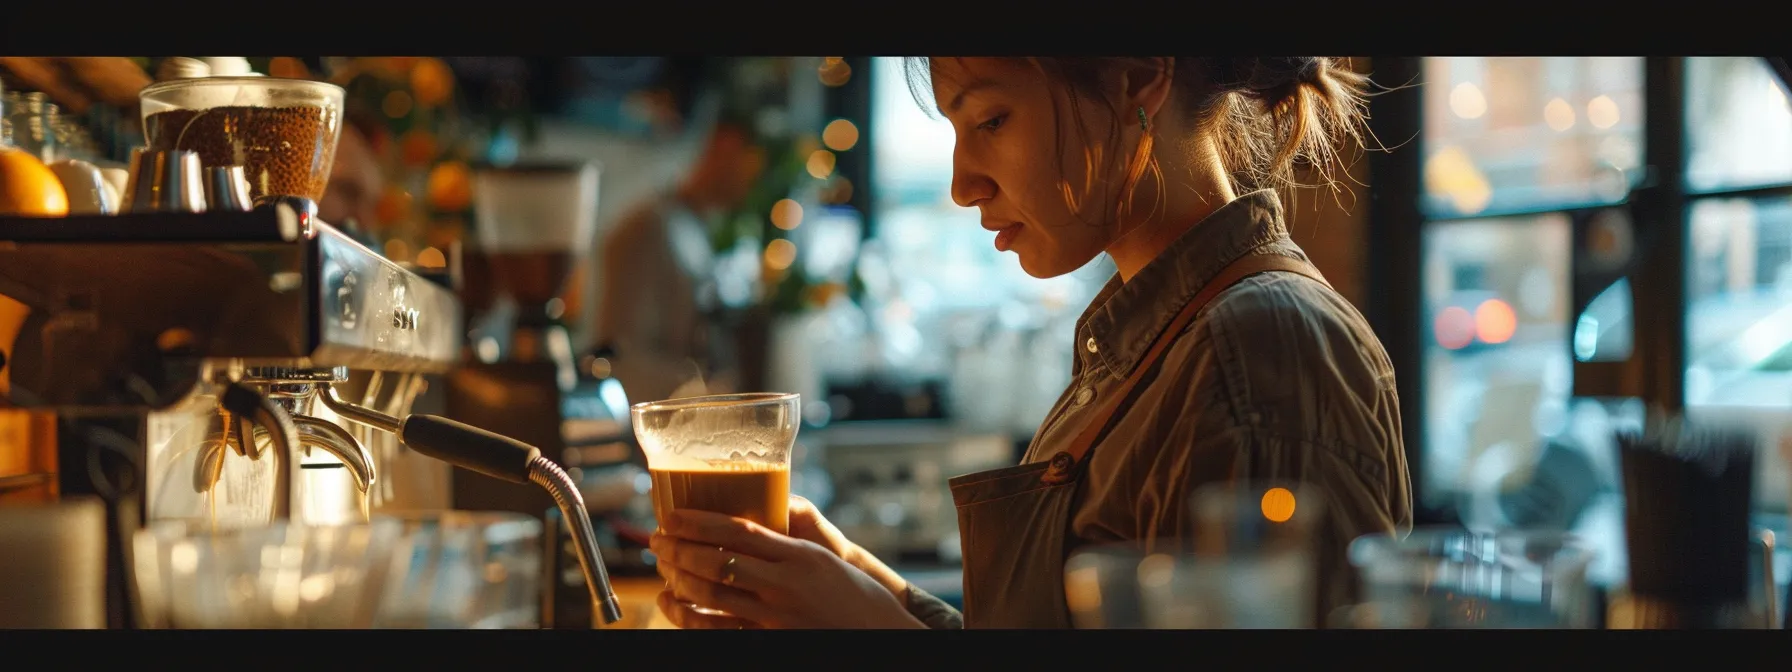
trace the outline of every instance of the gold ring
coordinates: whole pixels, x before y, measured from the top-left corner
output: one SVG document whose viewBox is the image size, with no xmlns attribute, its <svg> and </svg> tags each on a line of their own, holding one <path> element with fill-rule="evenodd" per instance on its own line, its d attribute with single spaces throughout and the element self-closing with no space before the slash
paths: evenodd
<svg viewBox="0 0 1792 672">
<path fill-rule="evenodd" d="M 732 586 L 736 580 L 735 569 L 737 562 L 737 557 L 730 555 L 724 564 L 723 571 L 723 584 L 727 586 Z"/>
</svg>

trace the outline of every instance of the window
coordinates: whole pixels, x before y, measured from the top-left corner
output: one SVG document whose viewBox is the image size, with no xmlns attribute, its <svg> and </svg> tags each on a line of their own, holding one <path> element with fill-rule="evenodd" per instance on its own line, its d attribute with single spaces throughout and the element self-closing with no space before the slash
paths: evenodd
<svg viewBox="0 0 1792 672">
<path fill-rule="evenodd" d="M 878 321 L 885 363 L 907 374 L 948 379 L 953 413 L 965 426 L 1031 435 L 1069 381 L 1075 319 L 1114 271 L 1104 255 L 1076 273 L 1044 281 L 1027 275 L 1012 254 L 997 253 L 976 209 L 956 206 L 950 192 L 955 136 L 949 122 L 925 112 L 911 92 L 900 58 L 873 58 L 871 123 L 874 152 L 872 209 L 876 224 L 860 270 L 867 275 L 867 308 Z"/>
<path fill-rule="evenodd" d="M 1579 320 L 1572 313 L 1570 276 L 1574 223 L 1624 199 L 1641 173 L 1644 120 L 1642 103 L 1643 63 L 1641 58 L 1509 58 L 1453 57 L 1424 59 L 1422 93 L 1422 281 L 1422 406 L 1425 416 L 1417 495 L 1425 508 L 1454 511 L 1470 525 L 1506 525 L 1574 515 L 1574 511 L 1539 511 L 1500 500 L 1515 479 L 1546 459 L 1569 460 L 1590 468 L 1594 489 L 1612 487 L 1616 471 L 1599 459 L 1610 431 L 1603 403 L 1572 399 L 1572 371 Z"/>
<path fill-rule="evenodd" d="M 1423 58 L 1421 208 L 1422 392 L 1423 432 L 1418 495 L 1424 508 L 1454 512 L 1469 526 L 1554 523 L 1514 491 L 1548 461 L 1558 470 L 1572 462 L 1575 484 L 1555 483 L 1553 497 L 1575 499 L 1585 512 L 1618 488 L 1612 430 L 1641 418 L 1640 403 L 1572 397 L 1573 360 L 1622 359 L 1628 351 L 1628 285 L 1623 280 L 1573 315 L 1570 271 L 1610 221 L 1628 221 L 1627 192 L 1646 178 L 1644 58 Z M 1656 167 L 1687 188 L 1685 407 L 1692 418 L 1743 422 L 1759 429 L 1764 443 L 1756 501 L 1763 509 L 1785 511 L 1790 470 L 1777 446 L 1792 425 L 1792 103 L 1765 62 L 1757 58 L 1684 58 L 1685 91 L 1647 93 L 1671 96 L 1685 106 L 1685 165 Z"/>
<path fill-rule="evenodd" d="M 1792 426 L 1792 109 L 1784 89 L 1762 58 L 1693 58 L 1687 64 L 1688 163 L 1685 180 L 1693 196 L 1688 205 L 1686 403 L 1693 418 L 1744 423 L 1757 429 L 1763 448 L 1756 497 L 1759 507 L 1784 512 L 1788 496 L 1788 465 L 1778 443 Z"/>
<path fill-rule="evenodd" d="M 1641 58 L 1496 58 L 1427 58 L 1424 69 L 1424 192 L 1426 213 L 1442 219 L 1616 202 L 1624 198 L 1642 161 Z"/>
</svg>

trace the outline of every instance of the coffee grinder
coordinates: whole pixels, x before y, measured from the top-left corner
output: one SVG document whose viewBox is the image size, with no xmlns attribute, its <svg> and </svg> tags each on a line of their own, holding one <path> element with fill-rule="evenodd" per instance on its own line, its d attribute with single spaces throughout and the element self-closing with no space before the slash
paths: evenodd
<svg viewBox="0 0 1792 672">
<path fill-rule="evenodd" d="M 584 494 L 608 565 L 619 574 L 640 573 L 640 543 L 626 543 L 637 534 L 619 533 L 612 515 L 645 498 L 645 466 L 627 425 L 628 400 L 618 381 L 609 375 L 605 353 L 575 353 L 560 297 L 578 264 L 587 256 L 596 230 L 599 167 L 591 162 L 537 162 L 476 166 L 474 173 L 475 234 L 472 246 L 462 252 L 463 296 L 502 295 L 510 305 L 491 308 L 494 325 L 469 331 L 464 363 L 446 377 L 446 414 L 456 420 L 529 443 L 567 467 Z M 557 585 L 548 592 L 573 598 L 555 601 L 571 609 L 550 608 L 554 628 L 590 628 L 590 613 L 578 596 L 587 590 L 577 573 L 557 570 L 577 562 L 551 501 L 538 492 L 515 488 L 499 480 L 462 470 L 452 476 L 455 508 L 512 511 L 543 517 L 550 529 L 563 530 L 554 547 L 547 550 Z"/>
</svg>

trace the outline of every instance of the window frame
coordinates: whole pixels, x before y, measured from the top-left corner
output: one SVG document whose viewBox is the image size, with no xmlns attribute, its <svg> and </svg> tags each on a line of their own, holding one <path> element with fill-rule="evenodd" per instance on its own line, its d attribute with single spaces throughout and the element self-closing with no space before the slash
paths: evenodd
<svg viewBox="0 0 1792 672">
<path fill-rule="evenodd" d="M 1688 186 L 1687 57 L 1656 56 L 1643 58 L 1644 81 L 1643 176 L 1622 201 L 1598 205 L 1577 204 L 1460 216 L 1432 216 L 1423 209 L 1424 57 L 1372 57 L 1375 81 L 1419 83 L 1371 98 L 1369 124 L 1373 134 L 1401 150 L 1369 154 L 1374 194 L 1369 211 L 1367 285 L 1370 289 L 1364 312 L 1380 336 L 1397 372 L 1405 446 L 1412 479 L 1418 524 L 1455 524 L 1461 521 L 1453 503 L 1430 506 L 1422 500 L 1427 457 L 1425 407 L 1423 237 L 1441 224 L 1500 217 L 1562 214 L 1574 221 L 1576 248 L 1581 240 L 1587 210 L 1627 209 L 1639 239 L 1638 256 L 1623 273 L 1595 279 L 1570 261 L 1569 278 L 1576 286 L 1570 315 L 1579 314 L 1599 291 L 1621 277 L 1630 279 L 1635 336 L 1629 357 L 1622 361 L 1574 362 L 1572 397 L 1638 398 L 1650 407 L 1677 413 L 1685 409 L 1686 323 L 1687 312 L 1686 253 L 1693 206 L 1702 201 L 1780 196 L 1792 197 L 1792 182 L 1692 191 Z M 1785 66 L 1767 57 L 1768 67 L 1777 73 Z"/>
</svg>

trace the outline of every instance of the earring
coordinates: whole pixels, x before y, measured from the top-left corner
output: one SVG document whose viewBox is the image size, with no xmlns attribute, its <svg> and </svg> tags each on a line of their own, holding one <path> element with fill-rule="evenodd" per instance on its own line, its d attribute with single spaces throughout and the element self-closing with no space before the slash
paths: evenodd
<svg viewBox="0 0 1792 672">
<path fill-rule="evenodd" d="M 1148 130 L 1148 121 L 1145 109 L 1142 106 L 1136 109 L 1142 131 Z"/>
</svg>

